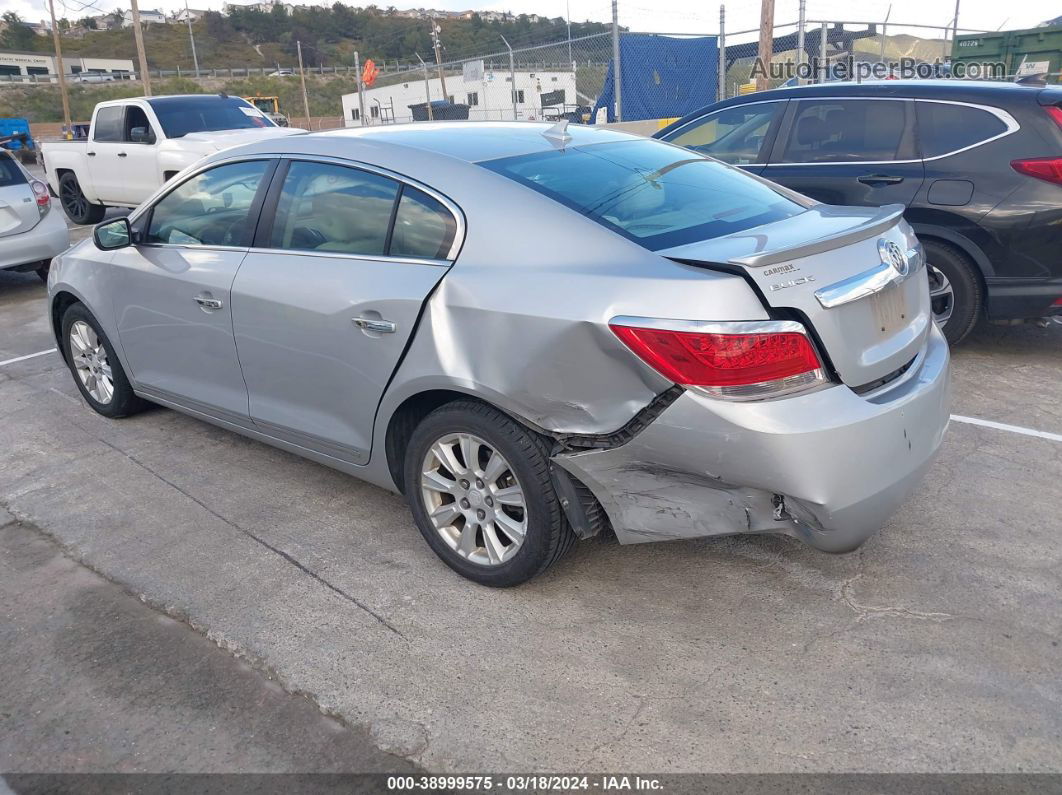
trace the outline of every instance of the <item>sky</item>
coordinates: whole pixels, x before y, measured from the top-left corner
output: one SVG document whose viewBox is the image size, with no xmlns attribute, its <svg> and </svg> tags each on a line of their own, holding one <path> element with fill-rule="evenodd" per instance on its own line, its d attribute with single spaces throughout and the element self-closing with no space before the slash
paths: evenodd
<svg viewBox="0 0 1062 795">
<path fill-rule="evenodd" d="M 807 20 L 881 22 L 891 10 L 890 23 L 949 26 L 955 12 L 954 0 L 862 0 L 857 5 L 848 0 L 807 0 Z M 718 28 L 718 5 L 690 0 L 619 0 L 619 22 L 631 30 L 664 33 L 715 33 Z M 566 17 L 570 9 L 571 20 L 607 21 L 611 19 L 611 0 L 433 0 L 418 0 L 408 3 L 397 0 L 377 0 L 377 5 L 385 7 L 393 3 L 397 8 L 419 6 L 450 10 L 495 10 L 539 14 L 551 17 Z M 1057 0 L 1026 0 L 1010 5 L 993 0 L 960 0 L 959 27 L 977 30 L 1017 29 L 1031 27 L 1062 14 L 1062 3 Z M 127 8 L 129 4 L 113 0 L 55 0 L 57 17 L 75 18 Z M 759 2 L 727 2 L 727 31 L 755 30 L 759 24 Z M 47 0 L 0 0 L 0 12 L 15 11 L 24 19 L 34 21 L 47 18 Z M 780 25 L 797 21 L 799 0 L 776 0 L 775 23 Z M 154 8 L 170 13 L 184 6 L 184 0 L 140 0 L 141 9 Z M 189 0 L 190 7 L 220 9 L 224 0 Z M 331 0 L 315 0 L 322 4 Z"/>
</svg>

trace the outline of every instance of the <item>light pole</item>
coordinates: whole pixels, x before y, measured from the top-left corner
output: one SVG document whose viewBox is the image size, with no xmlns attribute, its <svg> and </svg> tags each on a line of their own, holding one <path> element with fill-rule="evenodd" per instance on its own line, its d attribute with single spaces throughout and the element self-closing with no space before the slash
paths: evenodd
<svg viewBox="0 0 1062 795">
<path fill-rule="evenodd" d="M 506 38 L 502 35 L 501 37 L 507 48 L 509 53 L 510 73 L 511 90 L 513 111 L 513 119 L 518 121 L 517 96 L 515 74 L 514 53 Z"/>
<path fill-rule="evenodd" d="M 622 122 L 622 91 L 620 49 L 618 17 L 618 0 L 612 0 L 612 31 L 614 82 L 615 118 L 617 122 Z"/>
<path fill-rule="evenodd" d="M 419 55 L 419 53 L 414 53 L 420 62 L 423 69 L 425 89 L 426 93 L 426 104 L 428 120 L 433 122 L 433 114 L 430 95 L 430 87 L 428 67 L 425 61 Z"/>
<path fill-rule="evenodd" d="M 305 73 L 303 63 L 301 41 L 297 41 L 297 50 L 300 75 L 302 96 L 304 105 L 305 116 L 307 121 L 307 129 L 309 129 L 311 124 L 305 80 Z"/>
<path fill-rule="evenodd" d="M 186 12 L 186 19 L 188 27 L 191 45 L 192 55 L 197 79 L 199 74 L 199 64 L 196 50 L 191 18 L 187 1 L 185 2 Z"/>
</svg>

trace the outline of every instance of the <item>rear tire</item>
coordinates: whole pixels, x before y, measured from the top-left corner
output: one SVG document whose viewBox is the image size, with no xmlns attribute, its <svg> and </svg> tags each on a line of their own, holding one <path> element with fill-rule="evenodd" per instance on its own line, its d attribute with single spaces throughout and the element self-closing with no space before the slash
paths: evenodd
<svg viewBox="0 0 1062 795">
<path fill-rule="evenodd" d="M 521 584 L 551 567 L 572 545 L 576 538 L 566 519 L 550 478 L 549 450 L 544 440 L 493 407 L 469 399 L 448 403 L 429 414 L 415 429 L 406 450 L 404 469 L 405 492 L 418 528 L 435 553 L 456 572 L 480 585 L 506 587 Z M 523 525 L 522 537 L 518 542 L 506 527 Z M 460 440 L 469 440 L 472 462 L 463 461 L 467 454 Z M 491 466 L 496 454 L 502 463 Z M 443 457 L 437 457 L 434 451 L 443 449 Z"/>
<path fill-rule="evenodd" d="M 89 406 L 98 413 L 109 418 L 120 418 L 136 413 L 146 407 L 147 403 L 135 395 L 111 344 L 95 319 L 83 304 L 73 303 L 64 314 L 61 322 L 63 351 L 76 385 Z"/>
<path fill-rule="evenodd" d="M 982 313 L 984 293 L 976 265 L 963 253 L 953 246 L 934 240 L 927 240 L 922 243 L 926 257 L 934 315 L 950 345 L 956 345 L 972 331 Z M 948 316 L 941 322 L 942 313 Z"/>
<path fill-rule="evenodd" d="M 63 174 L 59 181 L 59 199 L 64 211 L 72 222 L 81 225 L 89 225 L 99 223 L 106 213 L 106 209 L 103 205 L 93 204 L 84 195 L 76 176 L 72 171 Z"/>
</svg>

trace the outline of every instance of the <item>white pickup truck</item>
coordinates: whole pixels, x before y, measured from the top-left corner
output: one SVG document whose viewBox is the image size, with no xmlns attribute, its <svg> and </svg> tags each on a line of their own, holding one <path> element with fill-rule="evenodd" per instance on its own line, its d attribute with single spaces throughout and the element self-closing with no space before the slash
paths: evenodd
<svg viewBox="0 0 1062 795">
<path fill-rule="evenodd" d="M 203 157 L 216 151 L 264 137 L 298 134 L 303 130 L 278 126 L 251 104 L 238 97 L 206 94 L 141 98 L 101 102 L 95 107 L 87 140 L 47 141 L 42 144 L 45 169 L 49 183 L 69 218 L 77 224 L 93 224 L 101 221 L 108 206 L 133 207 L 145 200 L 174 175 Z"/>
</svg>

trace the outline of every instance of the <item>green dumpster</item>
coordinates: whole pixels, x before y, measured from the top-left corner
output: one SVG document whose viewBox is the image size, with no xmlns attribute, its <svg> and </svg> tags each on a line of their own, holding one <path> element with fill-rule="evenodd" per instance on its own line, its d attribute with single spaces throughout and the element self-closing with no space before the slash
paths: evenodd
<svg viewBox="0 0 1062 795">
<path fill-rule="evenodd" d="M 958 75 L 960 67 L 969 70 L 970 65 L 986 65 L 1000 63 L 1004 65 L 1005 75 L 994 75 L 999 79 L 1012 79 L 1046 72 L 1048 84 L 1062 84 L 1062 25 L 1021 30 L 992 33 L 961 35 L 957 37 L 953 45 L 952 56 L 953 71 Z"/>
</svg>

